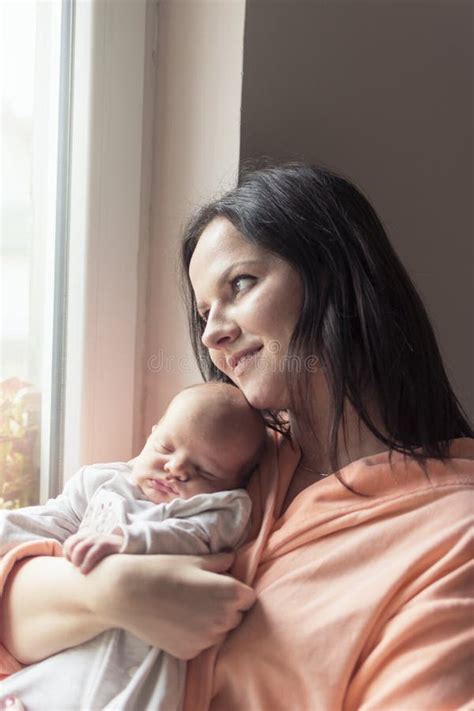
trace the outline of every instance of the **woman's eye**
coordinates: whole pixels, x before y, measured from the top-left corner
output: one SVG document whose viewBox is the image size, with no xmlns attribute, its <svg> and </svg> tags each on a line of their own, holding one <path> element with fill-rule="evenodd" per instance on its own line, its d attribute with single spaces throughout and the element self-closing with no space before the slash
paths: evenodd
<svg viewBox="0 0 474 711">
<path fill-rule="evenodd" d="M 239 292 L 243 290 L 255 281 L 255 277 L 246 274 L 237 276 L 232 282 L 232 285 L 237 292 Z"/>
<path fill-rule="evenodd" d="M 243 291 L 254 283 L 256 279 L 255 277 L 247 274 L 238 275 L 238 276 L 231 280 L 230 284 L 233 290 L 238 293 Z M 203 323 L 207 323 L 209 316 L 210 310 L 200 311 L 198 313 L 200 319 Z"/>
</svg>

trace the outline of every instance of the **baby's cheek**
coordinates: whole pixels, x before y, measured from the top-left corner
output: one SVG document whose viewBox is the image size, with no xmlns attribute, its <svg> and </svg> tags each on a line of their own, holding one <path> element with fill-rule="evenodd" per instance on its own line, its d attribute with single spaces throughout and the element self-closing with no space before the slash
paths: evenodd
<svg viewBox="0 0 474 711">
<path fill-rule="evenodd" d="M 148 477 L 147 468 L 142 464 L 134 467 L 131 478 L 133 484 L 141 488 L 144 483 Z"/>
<path fill-rule="evenodd" d="M 157 458 L 152 456 L 143 456 L 136 462 L 134 470 L 135 474 L 137 478 L 141 478 L 145 477 L 155 470 L 159 468 L 159 462 Z"/>
<path fill-rule="evenodd" d="M 202 488 L 197 481 L 193 481 L 188 483 L 187 487 L 183 487 L 186 498 L 190 498 L 190 497 L 202 492 Z"/>
<path fill-rule="evenodd" d="M 142 466 L 137 462 L 136 462 L 132 470 L 131 479 L 133 483 L 137 484 L 141 476 L 141 472 Z"/>
</svg>

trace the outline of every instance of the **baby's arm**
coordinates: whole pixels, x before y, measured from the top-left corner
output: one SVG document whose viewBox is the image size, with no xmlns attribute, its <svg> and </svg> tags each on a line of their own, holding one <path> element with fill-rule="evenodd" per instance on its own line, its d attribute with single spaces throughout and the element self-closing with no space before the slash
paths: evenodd
<svg viewBox="0 0 474 711">
<path fill-rule="evenodd" d="M 69 537 L 63 545 L 64 556 L 84 574 L 88 573 L 106 556 L 117 553 L 180 554 L 189 554 L 193 555 L 208 554 L 211 550 L 209 535 L 198 516 L 183 519 L 172 518 L 159 522 L 151 521 L 136 523 L 130 526 L 124 525 L 117 527 L 111 534 L 91 533 L 86 530 L 80 531 Z"/>
<path fill-rule="evenodd" d="M 177 509 L 173 509 L 170 517 L 161 521 L 139 520 L 128 526 L 119 525 L 124 537 L 121 553 L 136 553 L 201 555 L 236 548 L 245 541 L 248 533 L 251 508 L 250 498 L 244 490 L 234 490 L 212 495 L 212 499 L 206 502 L 196 503 L 198 496 L 185 502 L 179 513 Z"/>
<path fill-rule="evenodd" d="M 49 538 L 62 542 L 78 529 L 81 519 L 87 503 L 84 484 L 84 467 L 73 477 L 68 482 L 63 493 L 54 499 L 50 499 L 45 505 L 28 507 L 12 510 L 0 510 L 0 556 L 4 555 L 10 550 L 21 543 L 41 539 Z"/>
<path fill-rule="evenodd" d="M 115 528 L 111 534 L 92 533 L 81 530 L 66 541 L 63 548 L 65 557 L 86 575 L 106 556 L 117 553 L 202 555 L 236 547 L 244 542 L 248 528 L 251 506 L 249 496 L 244 491 L 226 492 L 224 499 L 215 498 L 213 508 L 209 502 L 207 507 L 193 513 L 193 504 L 185 505 L 181 517 L 176 516 L 160 521 L 149 520 L 137 521 L 130 525 L 121 524 Z"/>
</svg>

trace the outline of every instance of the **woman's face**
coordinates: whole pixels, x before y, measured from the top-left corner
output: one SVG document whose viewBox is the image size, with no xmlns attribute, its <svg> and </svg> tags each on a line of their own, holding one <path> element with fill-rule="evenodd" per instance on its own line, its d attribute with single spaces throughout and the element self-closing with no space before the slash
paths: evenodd
<svg viewBox="0 0 474 711">
<path fill-rule="evenodd" d="M 259 409 L 281 410 L 289 408 L 289 398 L 286 381 L 288 346 L 302 307 L 303 291 L 299 276 L 288 262 L 246 241 L 230 221 L 221 217 L 214 219 L 203 231 L 191 260 L 189 272 L 199 312 L 206 324 L 202 339 L 214 364 L 240 388 L 251 405 Z"/>
</svg>

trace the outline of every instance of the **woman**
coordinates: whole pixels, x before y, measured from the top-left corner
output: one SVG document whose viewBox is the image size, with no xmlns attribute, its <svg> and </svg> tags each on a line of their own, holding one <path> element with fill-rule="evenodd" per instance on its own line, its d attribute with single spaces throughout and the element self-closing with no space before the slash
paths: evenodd
<svg viewBox="0 0 474 711">
<path fill-rule="evenodd" d="M 190 664 L 185 709 L 382 709 L 466 709 L 470 698 L 468 618 L 469 493 L 472 489 L 472 431 L 450 387 L 424 308 L 372 208 L 350 182 L 323 169 L 293 164 L 246 174 L 236 189 L 201 210 L 189 226 L 182 246 L 192 339 L 204 377 L 229 380 L 240 387 L 251 404 L 263 410 L 276 433 L 269 441 L 264 461 L 249 486 L 254 508 L 252 539 L 238 552 L 232 571 L 243 584 L 213 572 L 226 570 L 231 558 L 196 559 L 117 556 L 107 559 L 80 582 L 62 559 L 48 559 L 50 575 L 40 574 L 36 559 L 17 565 L 3 598 L 4 642 L 16 657 L 29 663 L 116 625 L 136 633 L 140 637 L 186 659 L 213 645 Z M 47 644 L 44 639 L 45 624 L 50 631 Z M 36 596 L 28 590 L 34 579 Z"/>
</svg>

